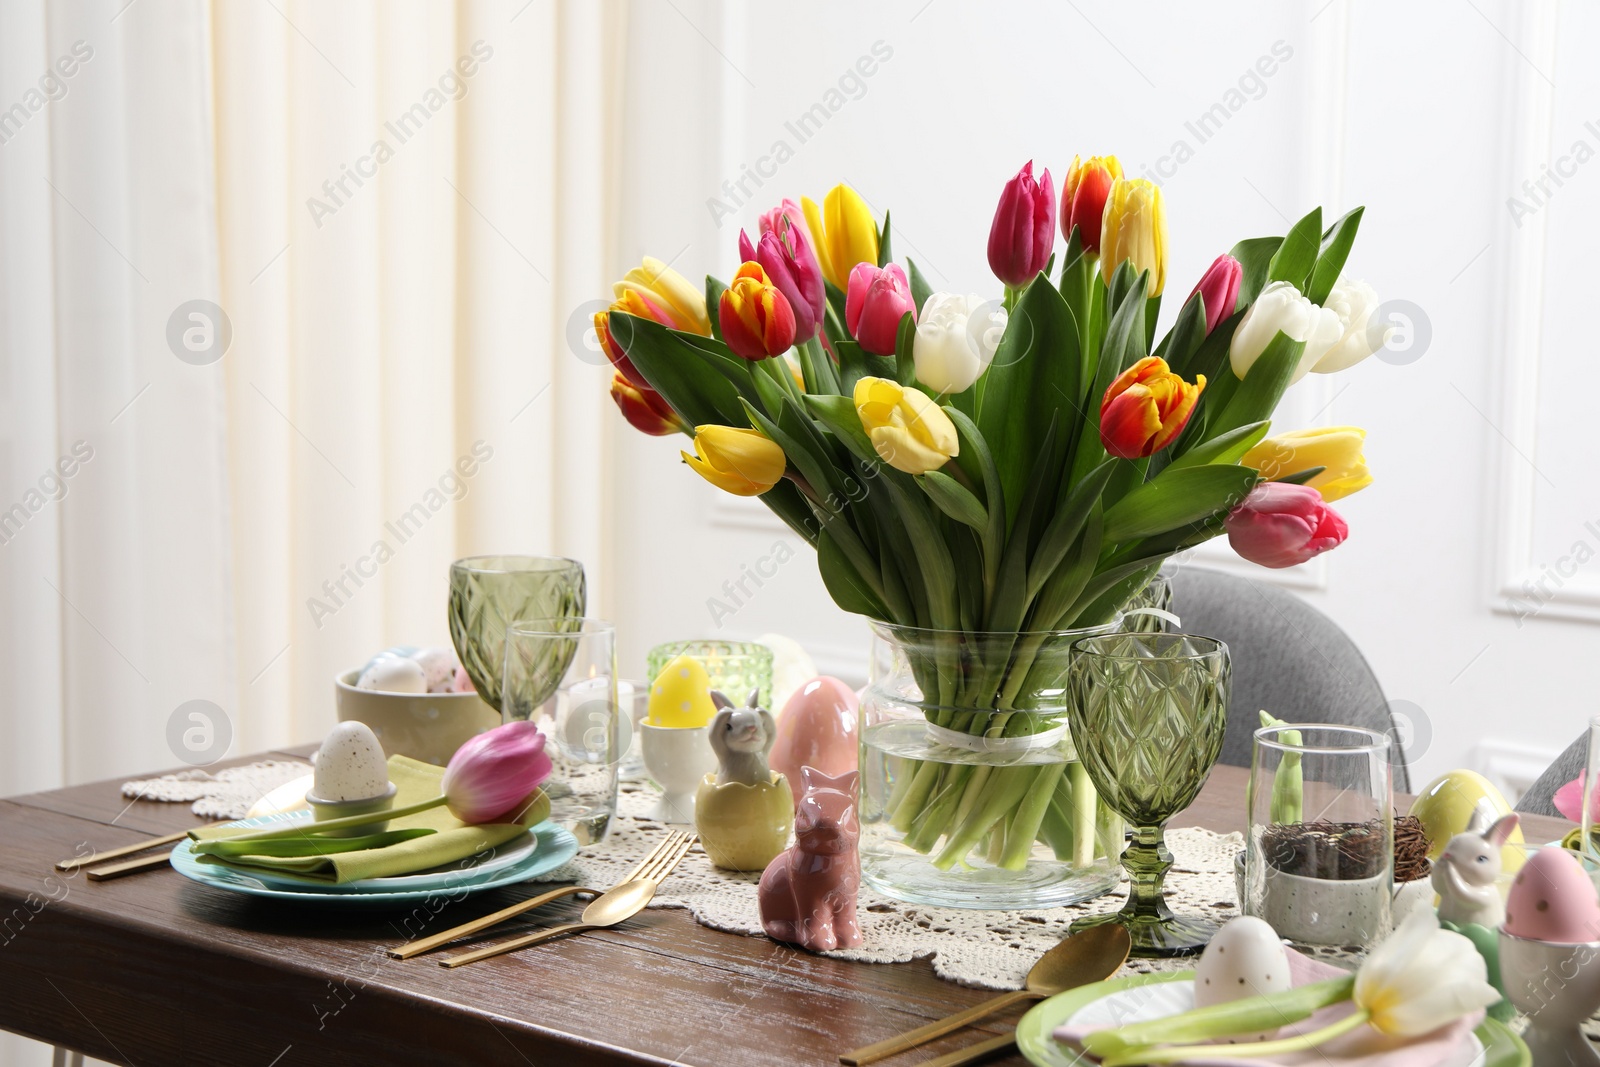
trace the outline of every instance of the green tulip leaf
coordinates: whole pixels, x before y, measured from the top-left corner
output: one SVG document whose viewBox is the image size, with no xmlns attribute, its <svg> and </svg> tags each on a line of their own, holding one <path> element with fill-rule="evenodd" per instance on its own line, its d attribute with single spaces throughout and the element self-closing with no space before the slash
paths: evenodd
<svg viewBox="0 0 1600 1067">
<path fill-rule="evenodd" d="M 1304 342 L 1292 341 L 1280 330 L 1252 366 L 1243 382 L 1236 389 L 1226 407 L 1208 419 L 1208 433 L 1217 437 L 1240 426 L 1270 418 L 1291 381 L 1304 353 Z"/>
<path fill-rule="evenodd" d="M 893 259 L 891 243 L 891 233 L 890 212 L 885 210 L 883 225 L 879 231 L 879 240 L 878 261 L 877 265 L 880 269 L 886 267 Z"/>
<path fill-rule="evenodd" d="M 1314 209 L 1294 225 L 1273 257 L 1268 269 L 1268 281 L 1289 281 L 1298 291 L 1305 292 L 1321 247 L 1322 227 L 1321 207 Z"/>
<path fill-rule="evenodd" d="M 894 359 L 867 353 L 855 341 L 840 341 L 834 347 L 839 359 L 838 366 L 841 393 L 846 396 L 853 396 L 855 385 L 863 377 L 877 377 L 896 381 L 897 369 Z"/>
<path fill-rule="evenodd" d="M 911 386 L 915 380 L 914 346 L 916 330 L 916 318 L 909 310 L 902 317 L 898 325 L 895 358 L 895 380 L 903 386 Z"/>
<path fill-rule="evenodd" d="M 1323 237 L 1322 250 L 1318 257 L 1305 295 L 1314 303 L 1323 304 L 1336 283 L 1351 250 L 1365 209 L 1358 206 L 1337 220 Z"/>
<path fill-rule="evenodd" d="M 914 303 L 920 316 L 927 299 L 935 292 L 913 260 L 908 257 L 907 262 L 908 275 L 910 288 Z"/>
<path fill-rule="evenodd" d="M 1241 263 L 1242 273 L 1236 306 L 1236 310 L 1244 310 L 1255 301 L 1268 282 L 1270 266 L 1284 239 L 1280 237 L 1273 236 L 1242 240 L 1230 250 L 1230 255 Z"/>
<path fill-rule="evenodd" d="M 1279 477 L 1270 480 L 1278 483 L 1304 485 L 1325 471 L 1327 467 L 1317 466 Z"/>
<path fill-rule="evenodd" d="M 929 498 L 945 515 L 978 531 L 983 531 L 988 521 L 986 509 L 973 493 L 950 476 L 939 471 L 933 471 L 914 478 Z"/>
<path fill-rule="evenodd" d="M 1206 465 L 1190 467 L 1170 467 L 1158 477 L 1135 488 L 1106 512 L 1103 536 L 1107 544 L 1131 541 L 1163 533 L 1207 518 L 1236 507 L 1260 478 L 1253 469 L 1227 465 Z"/>
<path fill-rule="evenodd" d="M 838 606 L 845 611 L 864 615 L 886 621 L 895 621 L 871 586 L 865 581 L 825 528 L 819 534 L 816 541 L 819 572 L 829 593 Z"/>
<path fill-rule="evenodd" d="M 611 335 L 652 388 L 662 395 L 673 409 L 693 425 L 712 425 L 747 426 L 741 407 L 741 391 L 718 366 L 715 355 L 703 349 L 700 344 L 720 344 L 710 339 L 670 329 L 652 320 L 617 312 L 610 315 L 607 325 Z"/>
<path fill-rule="evenodd" d="M 1062 295 L 1041 274 L 1030 283 L 1013 309 L 994 358 L 984 377 L 985 384 L 975 423 L 991 450 L 999 472 L 1009 527 L 1014 524 L 1026 484 L 1038 469 L 1044 468 L 1050 487 L 1058 481 L 1068 442 L 1075 440 L 1086 418 L 1080 404 L 1082 389 L 1077 325 Z M 1058 426 L 1052 449 L 1043 449 L 1046 427 L 1054 421 Z"/>
<path fill-rule="evenodd" d="M 1074 456 L 1071 481 L 1077 483 L 1105 459 L 1107 454 L 1100 440 L 1099 415 L 1100 402 L 1115 379 L 1146 354 L 1144 302 L 1143 296 L 1148 273 L 1134 277 L 1125 262 L 1118 270 L 1116 278 L 1132 278 L 1132 288 L 1114 313 L 1107 327 L 1098 360 L 1095 378 L 1083 402 L 1090 413 L 1083 418 Z"/>
<path fill-rule="evenodd" d="M 1206 331 L 1206 312 L 1202 293 L 1196 292 L 1186 302 L 1180 311 L 1177 321 L 1152 354 L 1164 359 L 1171 370 L 1187 380 L 1194 380 L 1189 368 L 1190 362 L 1208 338 Z"/>
<path fill-rule="evenodd" d="M 1264 420 L 1241 426 L 1203 442 L 1170 464 L 1170 469 L 1211 464 L 1236 464 L 1248 451 L 1265 438 L 1271 424 Z"/>
<path fill-rule="evenodd" d="M 1100 501 L 1104 490 L 1119 466 L 1131 466 L 1124 460 L 1108 458 L 1081 481 L 1072 485 L 1066 499 L 1046 526 L 1028 568 L 1027 595 L 1030 600 L 1039 593 L 1063 561 L 1083 530 L 1091 512 Z"/>
<path fill-rule="evenodd" d="M 721 295 L 728 289 L 727 285 L 716 278 L 708 274 L 705 280 L 705 297 L 709 320 L 713 336 L 719 341 L 723 340 L 719 313 Z"/>
</svg>

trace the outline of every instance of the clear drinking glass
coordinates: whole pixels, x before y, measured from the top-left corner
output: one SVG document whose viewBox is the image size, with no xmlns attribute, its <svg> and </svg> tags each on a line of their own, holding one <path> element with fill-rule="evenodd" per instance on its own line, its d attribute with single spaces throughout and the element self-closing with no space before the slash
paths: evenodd
<svg viewBox="0 0 1600 1067">
<path fill-rule="evenodd" d="M 663 643 L 651 649 L 647 657 L 647 681 L 651 686 L 668 663 L 682 654 L 702 664 L 709 676 L 711 688 L 721 692 L 736 706 L 744 706 L 752 688 L 759 691 L 759 705 L 776 714 L 780 709 L 771 708 L 773 672 L 773 653 L 767 645 L 751 642 L 741 642 L 710 639 L 697 639 Z"/>
<path fill-rule="evenodd" d="M 1105 806 L 1128 822 L 1133 836 L 1121 859 L 1130 881 L 1128 900 L 1121 911 L 1076 921 L 1073 930 L 1115 922 L 1128 929 L 1135 957 L 1173 957 L 1198 953 L 1216 932 L 1216 925 L 1204 919 L 1175 916 L 1166 903 L 1162 887 L 1174 858 L 1164 843 L 1164 823 L 1193 802 L 1221 752 L 1232 668 L 1226 645 L 1213 639 L 1178 633 L 1120 633 L 1081 639 L 1074 644 L 1069 682 L 1071 695 L 1069 719 L 1079 758 Z"/>
<path fill-rule="evenodd" d="M 1595 817 L 1596 806 L 1600 801 L 1600 716 L 1590 717 L 1585 777 L 1582 791 L 1583 808 L 1581 815 L 1581 850 L 1585 856 L 1600 860 L 1600 849 L 1594 838 L 1597 821 Z"/>
<path fill-rule="evenodd" d="M 504 632 L 503 720 L 533 720 L 544 735 L 554 769 L 543 787 L 551 802 L 551 818 L 571 831 L 582 846 L 603 842 L 616 810 L 619 767 L 632 733 L 627 709 L 619 709 L 614 628 L 611 623 L 587 618 L 559 618 L 513 621 Z"/>
<path fill-rule="evenodd" d="M 582 565 L 574 560 L 555 557 L 496 555 L 463 558 L 451 564 L 448 614 L 451 637 L 459 657 L 481 698 L 498 712 L 501 708 L 501 681 L 505 660 L 504 642 L 507 625 L 518 619 L 545 619 L 583 615 L 586 607 L 586 583 Z"/>
<path fill-rule="evenodd" d="M 1271 924 L 1281 936 L 1299 944 L 1367 947 L 1388 934 L 1391 927 L 1394 845 L 1391 740 L 1386 733 L 1351 726 L 1306 724 L 1264 727 L 1256 731 L 1247 801 L 1249 820 L 1242 910 Z"/>
</svg>

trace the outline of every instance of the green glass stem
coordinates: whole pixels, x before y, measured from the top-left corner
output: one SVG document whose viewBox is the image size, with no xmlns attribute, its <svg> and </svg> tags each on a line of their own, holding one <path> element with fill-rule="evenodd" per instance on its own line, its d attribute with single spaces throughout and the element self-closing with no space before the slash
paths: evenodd
<svg viewBox="0 0 1600 1067">
<path fill-rule="evenodd" d="M 1120 914 L 1123 925 L 1162 923 L 1172 920 L 1173 915 L 1164 898 L 1165 877 L 1173 862 L 1173 857 L 1164 840 L 1164 825 L 1135 827 L 1129 845 L 1122 855 L 1122 863 L 1129 877 L 1129 896 Z"/>
</svg>

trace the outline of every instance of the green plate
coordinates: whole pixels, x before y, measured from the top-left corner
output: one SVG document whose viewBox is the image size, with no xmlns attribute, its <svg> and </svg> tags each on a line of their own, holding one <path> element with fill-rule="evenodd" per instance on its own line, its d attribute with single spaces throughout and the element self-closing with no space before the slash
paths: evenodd
<svg viewBox="0 0 1600 1067">
<path fill-rule="evenodd" d="M 1019 1050 L 1029 1062 L 1040 1067 L 1095 1067 L 1096 1061 L 1055 1040 L 1052 1033 L 1086 1006 L 1100 999 L 1128 990 L 1174 982 L 1193 980 L 1193 970 L 1158 974 L 1138 974 L 1097 983 L 1062 993 L 1039 1003 L 1022 1017 L 1015 1030 Z M 1518 1036 L 1497 1021 L 1487 1019 L 1473 1032 L 1486 1051 L 1478 1067 L 1531 1067 L 1531 1057 L 1527 1047 Z"/>
</svg>

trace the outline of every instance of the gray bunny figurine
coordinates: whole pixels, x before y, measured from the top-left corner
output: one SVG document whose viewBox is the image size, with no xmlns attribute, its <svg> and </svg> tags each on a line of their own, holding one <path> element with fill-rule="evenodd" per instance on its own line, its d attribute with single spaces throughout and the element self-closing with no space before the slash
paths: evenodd
<svg viewBox="0 0 1600 1067">
<path fill-rule="evenodd" d="M 1441 920 L 1459 925 L 1478 924 L 1493 930 L 1505 922 L 1504 904 L 1496 882 L 1502 870 L 1501 848 L 1518 824 L 1518 816 L 1513 813 L 1501 817 L 1485 830 L 1472 829 L 1453 837 L 1434 865 L 1430 881 L 1440 897 L 1438 913 Z"/>
<path fill-rule="evenodd" d="M 720 763 L 716 785 L 736 783 L 752 786 L 767 784 L 772 778 L 766 757 L 776 738 L 776 723 L 770 712 L 759 706 L 759 690 L 752 690 L 745 707 L 736 709 L 722 692 L 713 690 L 710 695 L 713 703 L 719 710 L 712 721 L 709 733 L 710 744 Z"/>
</svg>

